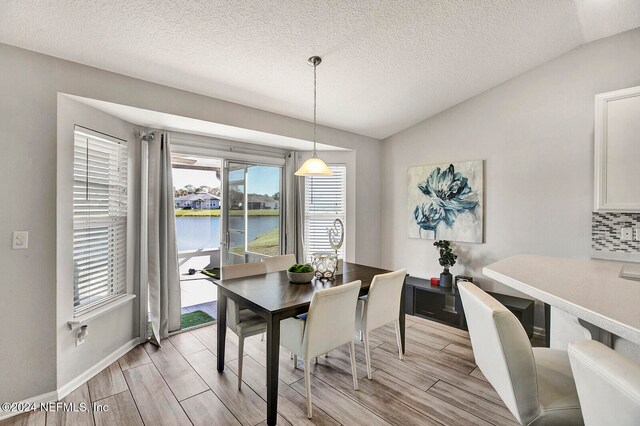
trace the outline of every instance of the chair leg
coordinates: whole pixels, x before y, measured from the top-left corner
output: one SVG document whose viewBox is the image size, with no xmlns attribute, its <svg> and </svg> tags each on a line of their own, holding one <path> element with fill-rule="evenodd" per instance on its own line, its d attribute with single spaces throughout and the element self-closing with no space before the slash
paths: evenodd
<svg viewBox="0 0 640 426">
<path fill-rule="evenodd" d="M 363 332 L 362 330 L 358 330 L 359 335 L 359 339 L 362 343 L 363 339 Z"/>
<path fill-rule="evenodd" d="M 349 342 L 349 347 L 351 362 L 352 373 L 353 379 L 353 389 L 357 391 L 358 390 L 357 371 L 355 353 L 355 346 L 353 341 Z"/>
<path fill-rule="evenodd" d="M 367 374 L 368 379 L 372 380 L 371 361 L 370 352 L 369 337 L 368 332 L 364 331 L 364 338 L 365 358 L 366 362 Z"/>
<path fill-rule="evenodd" d="M 395 330 L 399 354 L 399 360 L 403 360 L 402 346 L 401 341 L 400 327 L 399 320 L 395 320 Z"/>
<path fill-rule="evenodd" d="M 316 356 L 314 359 L 314 363 L 317 364 L 318 364 L 318 359 Z"/>
<path fill-rule="evenodd" d="M 312 417 L 312 403 L 311 390 L 311 386 L 310 379 L 311 381 L 310 372 L 310 360 L 304 360 L 304 373 L 305 387 L 307 407 L 307 417 L 310 418 Z"/>
<path fill-rule="evenodd" d="M 296 354 L 293 354 L 292 360 L 293 358 L 293 363 L 294 369 L 297 369 L 297 361 L 298 359 Z"/>
<path fill-rule="evenodd" d="M 243 354 L 244 338 L 240 336 L 239 340 L 238 349 L 238 387 L 239 391 L 241 389 L 242 379 L 243 356 Z"/>
</svg>

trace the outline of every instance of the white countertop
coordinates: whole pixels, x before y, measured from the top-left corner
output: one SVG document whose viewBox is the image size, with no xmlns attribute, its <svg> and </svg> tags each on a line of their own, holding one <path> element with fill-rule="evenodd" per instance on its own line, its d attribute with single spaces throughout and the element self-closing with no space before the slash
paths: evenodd
<svg viewBox="0 0 640 426">
<path fill-rule="evenodd" d="M 484 275 L 539 300 L 573 315 L 634 343 L 640 344 L 640 270 L 640 265 L 626 262 L 591 259 L 571 259 L 530 255 L 515 255 L 482 268 Z M 621 275 L 629 276 L 636 279 L 623 279 Z"/>
</svg>

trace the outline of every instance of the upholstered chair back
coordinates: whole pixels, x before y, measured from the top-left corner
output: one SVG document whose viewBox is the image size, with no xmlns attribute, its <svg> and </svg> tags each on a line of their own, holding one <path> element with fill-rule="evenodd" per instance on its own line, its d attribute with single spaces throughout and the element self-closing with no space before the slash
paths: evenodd
<svg viewBox="0 0 640 426">
<path fill-rule="evenodd" d="M 222 267 L 222 279 L 225 280 L 250 276 L 263 274 L 267 273 L 267 265 L 261 262 L 259 263 L 251 263 L 227 265 Z M 239 324 L 240 320 L 239 306 L 235 301 L 229 298 L 227 301 L 227 326 L 235 332 L 236 332 L 236 326 Z"/>
<path fill-rule="evenodd" d="M 355 332 L 355 311 L 361 285 L 361 280 L 315 292 L 312 299 L 306 321 L 303 339 L 303 354 L 308 359 L 325 353 L 353 340 Z"/>
<path fill-rule="evenodd" d="M 262 258 L 261 261 L 267 265 L 267 271 L 268 273 L 272 272 L 285 271 L 290 267 L 296 263 L 296 258 L 294 254 L 285 254 L 287 255 L 282 255 Z"/>
<path fill-rule="evenodd" d="M 377 275 L 373 278 L 369 291 L 365 308 L 366 312 L 363 312 L 364 326 L 364 331 L 370 331 L 387 324 L 399 318 L 400 304 L 402 291 L 406 275 L 406 269 L 403 269 L 389 273 Z"/>
<path fill-rule="evenodd" d="M 540 411 L 535 360 L 527 334 L 515 315 L 500 303 L 471 282 L 463 282 L 458 285 L 468 326 L 476 364 L 497 392 L 513 415 L 523 424 L 528 424 L 539 415 Z"/>
<path fill-rule="evenodd" d="M 586 425 L 601 426 L 611 425 L 622 426 L 640 425 L 640 365 L 600 343 L 592 340 L 584 340 L 571 343 L 567 349 L 584 419 Z"/>
</svg>

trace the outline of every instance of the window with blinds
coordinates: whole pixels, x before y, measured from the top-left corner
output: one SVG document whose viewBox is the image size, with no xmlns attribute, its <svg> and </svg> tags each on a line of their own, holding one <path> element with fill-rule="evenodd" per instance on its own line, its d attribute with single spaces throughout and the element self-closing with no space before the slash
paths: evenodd
<svg viewBox="0 0 640 426">
<path fill-rule="evenodd" d="M 127 198 L 127 146 L 125 141 L 104 135 L 76 126 L 74 134 L 73 250 L 74 298 L 74 315 L 78 316 L 106 303 L 126 292 Z"/>
<path fill-rule="evenodd" d="M 341 219 L 345 226 L 345 233 L 347 228 L 346 217 L 346 164 L 328 164 L 329 169 L 333 172 L 333 176 L 317 176 L 305 178 L 305 200 L 304 233 L 305 258 L 307 262 L 311 262 L 311 254 L 319 252 L 334 252 L 329 243 L 328 229 L 333 227 L 334 219 Z M 345 236 L 345 242 L 338 253 L 340 258 L 344 259 L 346 240 Z"/>
</svg>

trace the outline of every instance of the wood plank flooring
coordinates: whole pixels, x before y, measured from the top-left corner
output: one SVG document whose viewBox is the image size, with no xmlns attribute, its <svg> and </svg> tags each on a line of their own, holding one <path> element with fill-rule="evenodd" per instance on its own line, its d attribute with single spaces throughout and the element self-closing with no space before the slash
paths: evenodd
<svg viewBox="0 0 640 426">
<path fill-rule="evenodd" d="M 279 398 L 279 425 L 489 425 L 510 426 L 518 424 L 474 363 L 468 332 L 407 315 L 407 346 L 404 360 L 399 360 L 393 327 L 384 327 L 371 334 L 373 380 L 367 380 L 362 342 L 356 341 L 356 356 L 358 365 L 359 391 L 353 391 L 348 350 L 346 346 L 330 352 L 326 357 L 319 357 L 317 366 L 312 364 L 313 419 L 306 419 L 303 370 L 294 368 L 287 351 L 281 348 Z M 237 336 L 228 331 L 225 374 L 219 374 L 216 369 L 216 330 L 214 325 L 179 334 L 164 341 L 161 349 L 149 344 L 138 346 L 66 397 L 63 402 L 107 405 L 108 410 L 80 412 L 36 412 L 23 414 L 1 422 L 0 426 L 33 425 L 114 425 L 118 426 L 195 425 L 266 425 L 266 401 L 265 344 L 257 335 L 245 341 L 242 390 L 237 390 Z"/>
</svg>

